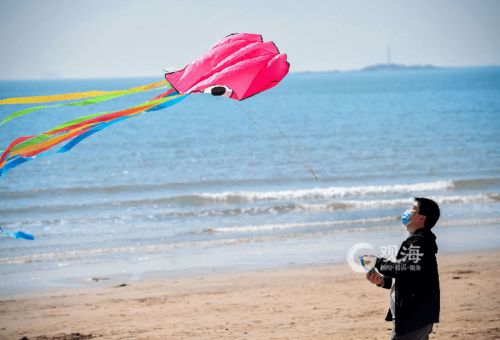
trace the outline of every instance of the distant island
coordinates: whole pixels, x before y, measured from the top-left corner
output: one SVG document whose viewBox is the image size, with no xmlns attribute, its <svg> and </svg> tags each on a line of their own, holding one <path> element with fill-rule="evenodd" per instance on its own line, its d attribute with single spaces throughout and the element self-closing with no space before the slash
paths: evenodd
<svg viewBox="0 0 500 340">
<path fill-rule="evenodd" d="M 367 66 L 361 69 L 360 71 L 389 71 L 410 70 L 420 70 L 433 69 L 437 69 L 438 67 L 431 65 L 408 65 L 389 63 L 386 63 L 382 64 L 378 64 Z"/>
<path fill-rule="evenodd" d="M 334 73 L 366 72 L 389 71 L 395 71 L 418 70 L 425 70 L 442 69 L 443 67 L 428 64 L 424 65 L 409 65 L 390 63 L 381 63 L 367 66 L 360 69 L 354 70 L 336 70 L 314 71 L 304 71 L 292 72 L 298 74 L 303 74 Z"/>
</svg>

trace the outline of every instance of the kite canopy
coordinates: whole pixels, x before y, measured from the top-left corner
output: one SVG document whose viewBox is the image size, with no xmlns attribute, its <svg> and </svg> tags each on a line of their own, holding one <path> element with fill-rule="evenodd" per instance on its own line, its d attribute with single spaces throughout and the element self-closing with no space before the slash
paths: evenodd
<svg viewBox="0 0 500 340">
<path fill-rule="evenodd" d="M 205 92 L 238 100 L 242 100 L 275 86 L 285 77 L 289 69 L 286 54 L 281 54 L 273 42 L 263 42 L 262 36 L 258 34 L 239 33 L 230 35 L 215 45 L 202 56 L 189 64 L 181 70 L 166 74 L 165 77 L 178 92 L 182 94 Z"/>
</svg>

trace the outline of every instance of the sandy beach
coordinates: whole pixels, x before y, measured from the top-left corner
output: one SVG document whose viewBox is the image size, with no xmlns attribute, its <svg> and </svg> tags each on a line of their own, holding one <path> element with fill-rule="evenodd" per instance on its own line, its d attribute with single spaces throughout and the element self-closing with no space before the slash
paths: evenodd
<svg viewBox="0 0 500 340">
<path fill-rule="evenodd" d="M 115 339 L 314 339 L 389 339 L 391 324 L 384 319 L 388 304 L 388 291 L 371 285 L 361 274 L 353 273 L 345 263 L 319 266 L 295 267 L 270 271 L 217 274 L 170 279 L 157 279 L 111 286 L 92 287 L 91 281 L 88 289 L 68 289 L 22 296 L 3 296 L 0 302 L 0 339 L 86 339 L 92 338 Z M 439 339 L 498 339 L 500 335 L 500 267 L 498 263 L 500 251 L 442 255 L 438 257 L 442 292 L 441 323 L 435 326 L 433 337 Z"/>
</svg>

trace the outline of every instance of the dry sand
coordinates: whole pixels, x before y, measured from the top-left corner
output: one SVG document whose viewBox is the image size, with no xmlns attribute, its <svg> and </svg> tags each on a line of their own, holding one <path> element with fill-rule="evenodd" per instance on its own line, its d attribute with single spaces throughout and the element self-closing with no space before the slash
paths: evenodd
<svg viewBox="0 0 500 340">
<path fill-rule="evenodd" d="M 120 287 L 114 286 L 34 294 L 27 297 L 2 297 L 0 301 L 0 339 L 85 339 L 90 338 L 113 339 L 368 339 L 390 339 L 391 323 L 384 321 L 389 299 L 389 291 L 372 285 L 360 274 L 354 273 L 345 264 L 314 266 L 233 274 L 217 274 L 177 279 L 149 280 Z M 441 322 L 434 327 L 433 337 L 437 339 L 500 339 L 500 251 L 438 256 L 442 292 Z"/>
</svg>

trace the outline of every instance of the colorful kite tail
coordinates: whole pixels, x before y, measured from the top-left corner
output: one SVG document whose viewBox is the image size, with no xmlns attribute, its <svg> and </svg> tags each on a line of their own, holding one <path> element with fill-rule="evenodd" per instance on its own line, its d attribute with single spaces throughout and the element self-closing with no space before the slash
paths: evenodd
<svg viewBox="0 0 500 340">
<path fill-rule="evenodd" d="M 55 153 L 62 153 L 70 150 L 82 141 L 95 133 L 104 129 L 120 121 L 140 115 L 144 112 L 160 110 L 177 103 L 184 99 L 186 95 L 182 95 L 169 86 L 169 89 L 148 101 L 139 105 L 110 113 L 106 112 L 84 116 L 59 125 L 52 129 L 38 135 L 21 137 L 14 140 L 2 153 L 0 157 L 0 177 L 9 170 L 19 165 L 35 158 L 49 155 Z M 54 150 L 55 146 L 65 143 L 60 149 Z"/>
</svg>

